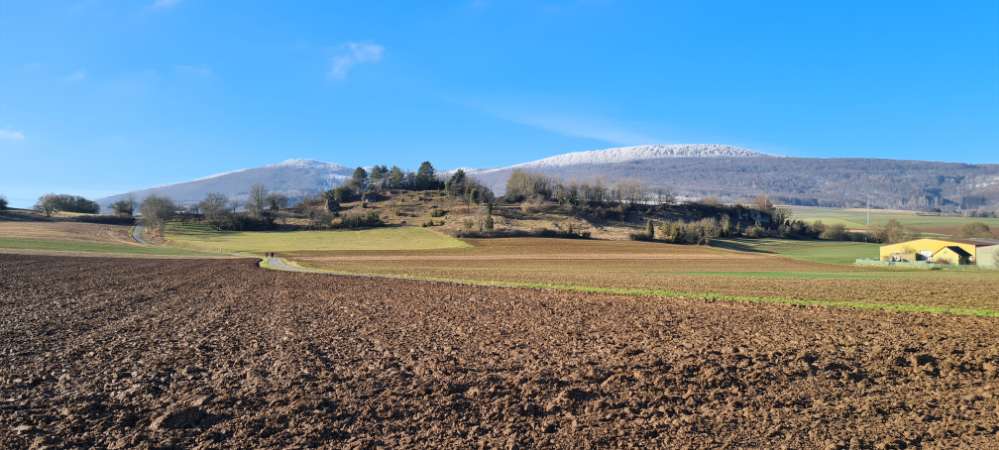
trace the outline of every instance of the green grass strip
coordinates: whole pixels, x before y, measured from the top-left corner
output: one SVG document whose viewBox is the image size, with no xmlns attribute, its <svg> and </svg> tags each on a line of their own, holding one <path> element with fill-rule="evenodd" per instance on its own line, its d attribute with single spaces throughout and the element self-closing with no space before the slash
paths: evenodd
<svg viewBox="0 0 999 450">
<path fill-rule="evenodd" d="M 204 255 L 204 253 L 182 249 L 121 244 L 40 239 L 10 238 L 0 238 L 0 248 L 23 250 L 57 251 L 68 252 L 86 252 L 132 254 L 166 255 L 175 256 L 189 256 Z"/>
<path fill-rule="evenodd" d="M 782 297 L 752 296 L 689 292 L 659 289 L 599 287 L 563 284 L 485 280 L 459 279 L 425 276 L 347 272 L 306 266 L 285 259 L 287 265 L 312 273 L 323 273 L 346 276 L 363 276 L 381 278 L 451 283 L 470 286 L 518 288 L 616 295 L 634 297 L 654 297 L 746 303 L 780 304 L 794 306 L 816 306 L 836 308 L 884 311 L 900 313 L 923 313 L 995 318 L 999 316 L 999 310 L 941 306 L 921 305 L 902 303 L 878 303 L 858 301 L 801 299 Z M 275 269 L 262 260 L 260 266 L 266 269 L 282 270 Z"/>
</svg>

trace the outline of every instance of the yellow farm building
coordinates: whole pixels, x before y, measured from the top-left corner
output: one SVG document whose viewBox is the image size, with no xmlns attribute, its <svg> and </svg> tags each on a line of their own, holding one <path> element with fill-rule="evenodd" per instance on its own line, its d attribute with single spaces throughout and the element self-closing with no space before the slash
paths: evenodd
<svg viewBox="0 0 999 450">
<path fill-rule="evenodd" d="M 969 265 L 978 263 L 979 255 L 985 255 L 979 250 L 996 248 L 996 242 L 988 240 L 940 239 L 924 238 L 880 247 L 880 260 L 891 262 L 925 262 L 937 264 L 958 265 Z M 994 259 L 990 253 L 987 257 L 981 258 L 983 263 L 987 260 L 990 265 L 995 265 Z"/>
</svg>

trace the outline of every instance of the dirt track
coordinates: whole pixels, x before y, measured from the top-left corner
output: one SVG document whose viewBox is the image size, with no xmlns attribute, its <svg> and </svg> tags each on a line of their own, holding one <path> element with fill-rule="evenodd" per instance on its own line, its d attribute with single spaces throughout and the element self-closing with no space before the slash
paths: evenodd
<svg viewBox="0 0 999 450">
<path fill-rule="evenodd" d="M 0 428 L 0 447 L 272 447 L 579 447 L 602 446 L 855 448 L 882 447 L 998 448 L 999 439 L 999 328 L 996 320 L 628 298 L 264 271 L 249 261 L 167 261 L 0 255 Z"/>
</svg>

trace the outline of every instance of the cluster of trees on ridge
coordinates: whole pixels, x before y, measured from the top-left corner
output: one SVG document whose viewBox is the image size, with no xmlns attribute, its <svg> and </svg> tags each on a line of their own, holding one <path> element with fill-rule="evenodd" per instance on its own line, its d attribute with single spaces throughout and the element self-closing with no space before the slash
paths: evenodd
<svg viewBox="0 0 999 450">
<path fill-rule="evenodd" d="M 100 211 L 100 206 L 95 202 L 79 196 L 64 194 L 50 194 L 52 193 L 41 196 L 35 206 L 35 209 L 43 212 L 48 216 L 57 211 L 91 214 L 98 214 Z"/>
<path fill-rule="evenodd" d="M 728 237 L 846 240 L 877 242 L 897 242 L 910 239 L 913 235 L 895 220 L 868 233 L 851 232 L 840 224 L 807 223 L 792 218 L 789 209 L 775 206 L 768 197 L 760 195 L 749 205 L 726 205 L 709 196 L 696 202 L 679 203 L 672 191 L 661 188 L 649 189 L 639 181 L 626 181 L 608 185 L 600 181 L 564 183 L 557 178 L 515 169 L 507 181 L 505 194 L 499 198 L 486 186 L 460 169 L 447 176 L 439 175 L 430 162 L 423 162 L 416 171 L 404 171 L 396 166 L 377 165 L 368 170 L 359 166 L 346 182 L 293 205 L 285 195 L 270 192 L 260 183 L 251 187 L 246 202 L 237 202 L 220 193 L 210 193 L 197 204 L 181 207 L 167 197 L 151 195 L 138 205 L 133 198 L 122 199 L 110 205 L 116 217 L 131 218 L 137 209 L 149 227 L 161 230 L 173 218 L 202 221 L 220 230 L 271 230 L 283 210 L 307 217 L 312 229 L 380 227 L 385 224 L 375 211 L 366 210 L 368 201 L 381 201 L 393 191 L 435 191 L 468 205 L 480 205 L 478 225 L 471 219 L 466 219 L 464 234 L 488 236 L 494 233 L 494 208 L 496 204 L 519 205 L 524 213 L 550 211 L 596 220 L 646 221 L 645 229 L 631 235 L 632 239 L 704 245 L 714 239 Z M 56 211 L 98 214 L 99 205 L 80 196 L 47 194 L 39 199 L 35 208 L 49 215 Z M 977 222 L 961 226 L 960 237 L 992 237 L 987 224 Z M 570 229 L 553 231 L 561 237 L 589 237 L 585 232 Z M 359 203 L 359 208 L 343 211 L 343 203 Z M 439 217 L 447 212 L 434 209 L 431 217 Z M 7 202 L 0 197 L 0 210 Z"/>
</svg>

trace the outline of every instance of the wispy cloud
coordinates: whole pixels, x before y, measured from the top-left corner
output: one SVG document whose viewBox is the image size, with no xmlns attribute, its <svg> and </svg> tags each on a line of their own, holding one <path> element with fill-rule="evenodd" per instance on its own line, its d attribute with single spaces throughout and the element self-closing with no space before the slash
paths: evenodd
<svg viewBox="0 0 999 450">
<path fill-rule="evenodd" d="M 213 69 L 204 65 L 177 65 L 173 68 L 178 74 L 204 78 L 210 78 L 215 76 Z"/>
<path fill-rule="evenodd" d="M 350 42 L 341 46 L 339 53 L 333 57 L 328 75 L 331 79 L 338 80 L 343 80 L 356 65 L 363 64 L 376 63 L 382 60 L 384 52 L 384 47 L 375 43 L 365 42 Z"/>
<path fill-rule="evenodd" d="M 25 135 L 21 132 L 17 130 L 11 129 L 0 129 L 0 140 L 9 141 L 22 141 L 25 139 Z"/>
<path fill-rule="evenodd" d="M 78 82 L 82 81 L 86 79 L 88 75 L 86 71 L 82 69 L 78 69 L 70 73 L 63 77 L 63 80 L 70 82 Z"/>
<path fill-rule="evenodd" d="M 572 137 L 598 140 L 613 144 L 626 145 L 652 143 L 659 142 L 655 138 L 607 119 L 594 117 L 585 117 L 575 114 L 526 113 L 502 118 L 517 123 Z"/>
<path fill-rule="evenodd" d="M 553 108 L 549 105 L 553 102 L 539 99 L 534 99 L 511 103 L 509 101 L 461 102 L 468 106 L 503 120 L 574 138 L 592 139 L 618 145 L 633 145 L 660 142 L 657 138 L 639 130 L 637 126 L 626 124 L 599 114 L 583 112 L 588 108 L 576 107 Z"/>
<path fill-rule="evenodd" d="M 169 9 L 174 7 L 181 3 L 182 0 L 154 0 L 151 6 L 153 9 L 162 10 Z"/>
</svg>

